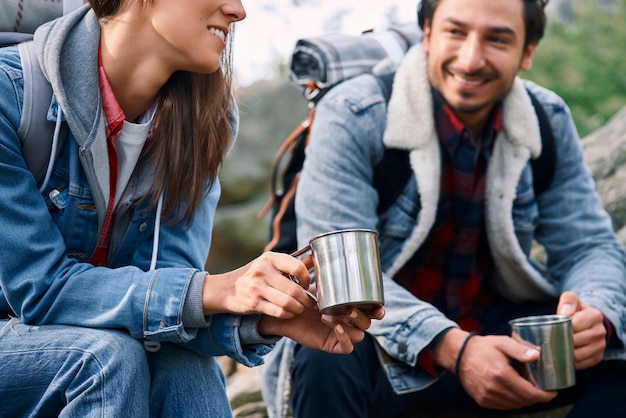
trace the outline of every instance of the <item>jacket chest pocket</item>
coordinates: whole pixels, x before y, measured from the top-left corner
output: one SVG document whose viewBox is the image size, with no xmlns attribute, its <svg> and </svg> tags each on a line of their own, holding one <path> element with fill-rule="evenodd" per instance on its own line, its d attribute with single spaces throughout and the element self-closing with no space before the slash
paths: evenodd
<svg viewBox="0 0 626 418">
<path fill-rule="evenodd" d="M 56 186 L 50 188 L 44 196 L 50 214 L 56 224 L 64 239 L 68 256 L 82 262 L 88 261 L 97 243 L 98 235 L 98 216 L 95 203 L 89 192 L 77 187 L 68 186 L 63 182 L 57 182 Z"/>
</svg>

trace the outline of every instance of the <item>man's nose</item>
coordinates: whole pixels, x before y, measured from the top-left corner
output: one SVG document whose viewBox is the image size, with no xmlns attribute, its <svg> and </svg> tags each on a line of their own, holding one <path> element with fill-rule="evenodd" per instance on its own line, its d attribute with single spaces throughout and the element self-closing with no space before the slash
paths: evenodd
<svg viewBox="0 0 626 418">
<path fill-rule="evenodd" d="M 472 73 L 482 68 L 485 64 L 485 60 L 482 41 L 475 35 L 470 35 L 465 38 L 458 51 L 457 62 L 458 67 L 467 73 Z"/>
</svg>

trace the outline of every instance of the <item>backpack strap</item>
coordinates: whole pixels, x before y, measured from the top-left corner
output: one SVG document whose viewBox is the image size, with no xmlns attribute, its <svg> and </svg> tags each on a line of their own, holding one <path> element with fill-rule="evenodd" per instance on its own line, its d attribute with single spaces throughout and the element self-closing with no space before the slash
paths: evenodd
<svg viewBox="0 0 626 418">
<path fill-rule="evenodd" d="M 47 114 L 52 98 L 52 89 L 50 84 L 44 76 L 35 53 L 33 41 L 18 44 L 23 71 L 24 83 L 24 94 L 20 126 L 17 132 L 22 144 L 22 152 L 28 168 L 33 174 L 38 184 L 44 179 L 50 159 L 54 134 L 55 123 L 47 120 Z M 59 154 L 67 133 L 67 125 L 63 124 L 64 131 L 59 134 L 59 142 L 56 148 L 56 155 Z"/>
<path fill-rule="evenodd" d="M 21 42 L 32 40 L 33 36 L 32 34 L 16 32 L 10 32 L 0 31 L 0 46 L 8 46 L 17 44 Z"/>
<path fill-rule="evenodd" d="M 542 150 L 540 155 L 535 159 L 531 160 L 531 165 L 533 173 L 533 186 L 536 197 L 548 188 L 553 178 L 556 167 L 556 149 L 555 138 L 547 115 L 541 104 L 534 94 L 527 90 L 529 95 L 538 119 L 542 144 Z"/>
<path fill-rule="evenodd" d="M 385 147 L 384 155 L 381 160 L 374 168 L 374 173 L 373 184 L 379 195 L 379 202 L 377 210 L 379 215 L 386 211 L 395 201 L 400 195 L 412 174 L 409 158 L 409 150 L 390 148 Z M 381 75 L 376 77 L 381 87 L 382 92 L 386 102 L 390 99 L 395 73 Z"/>
</svg>

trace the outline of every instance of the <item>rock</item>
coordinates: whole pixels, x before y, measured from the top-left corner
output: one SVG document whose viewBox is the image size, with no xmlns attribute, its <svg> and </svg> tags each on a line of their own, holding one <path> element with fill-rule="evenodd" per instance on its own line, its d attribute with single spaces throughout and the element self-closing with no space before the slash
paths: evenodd
<svg viewBox="0 0 626 418">
<path fill-rule="evenodd" d="M 252 368 L 240 369 L 227 380 L 228 395 L 233 411 L 237 411 L 237 417 L 249 417 L 252 412 L 256 414 L 262 412 L 267 416 L 260 391 L 261 383 L 260 369 L 258 367 Z"/>
<path fill-rule="evenodd" d="M 596 187 L 604 206 L 611 216 L 615 230 L 619 230 L 626 225 L 626 109 L 625 106 L 601 128 L 587 136 L 582 141 L 585 159 L 591 170 L 596 183 Z"/>
</svg>

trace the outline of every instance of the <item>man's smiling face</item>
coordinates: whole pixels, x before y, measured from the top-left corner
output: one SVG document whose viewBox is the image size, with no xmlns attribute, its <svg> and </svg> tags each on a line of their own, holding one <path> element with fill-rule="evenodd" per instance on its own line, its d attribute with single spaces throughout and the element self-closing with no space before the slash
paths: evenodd
<svg viewBox="0 0 626 418">
<path fill-rule="evenodd" d="M 488 116 L 494 103 L 502 99 L 508 93 L 519 70 L 526 70 L 530 68 L 532 55 L 535 45 L 524 47 L 525 31 L 522 0 L 441 0 L 435 11 L 431 22 L 425 22 L 423 48 L 428 57 L 428 73 L 430 81 L 461 120 L 469 126 L 480 125 Z"/>
</svg>

